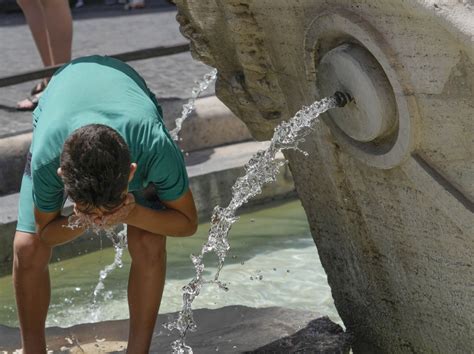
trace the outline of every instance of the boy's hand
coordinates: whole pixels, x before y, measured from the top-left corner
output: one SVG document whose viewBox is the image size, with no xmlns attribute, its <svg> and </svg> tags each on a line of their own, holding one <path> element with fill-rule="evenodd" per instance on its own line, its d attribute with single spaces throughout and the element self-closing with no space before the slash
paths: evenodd
<svg viewBox="0 0 474 354">
<path fill-rule="evenodd" d="M 126 198 L 124 202 L 118 208 L 111 212 L 105 212 L 101 210 L 96 211 L 91 213 L 84 213 L 77 209 L 76 204 L 74 207 L 74 211 L 75 215 L 74 219 L 84 227 L 92 227 L 109 228 L 119 224 L 125 223 L 125 220 L 130 213 L 135 207 L 135 199 L 132 193 L 128 193 Z"/>
<path fill-rule="evenodd" d="M 102 224 L 101 226 L 107 227 L 114 226 L 118 224 L 123 224 L 128 216 L 135 207 L 136 206 L 135 201 L 134 195 L 132 193 L 128 193 L 126 198 L 123 204 L 120 208 L 109 214 L 105 214 L 105 215 L 101 217 Z"/>
</svg>

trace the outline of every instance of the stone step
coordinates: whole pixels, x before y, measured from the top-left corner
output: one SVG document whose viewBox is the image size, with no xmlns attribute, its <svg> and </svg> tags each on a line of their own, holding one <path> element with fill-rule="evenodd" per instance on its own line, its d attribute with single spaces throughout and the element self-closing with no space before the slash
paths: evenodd
<svg viewBox="0 0 474 354">
<path fill-rule="evenodd" d="M 313 312 L 278 307 L 254 308 L 236 305 L 215 309 L 193 309 L 193 317 L 198 325 L 198 331 L 189 331 L 186 340 L 196 353 L 210 353 L 218 351 L 222 353 L 293 353 L 299 352 L 314 353 L 337 353 L 346 354 L 350 353 L 351 335 L 329 319 Z M 72 353 L 122 353 L 127 344 L 129 320 L 114 320 L 103 322 L 78 325 L 66 328 L 51 327 L 46 330 L 48 347 L 53 353 L 66 351 Z M 178 313 L 159 313 L 150 349 L 150 353 L 167 353 L 171 351 L 171 344 L 176 338 L 162 327 L 171 320 L 178 317 Z M 0 344 L 0 351 L 13 352 L 21 346 L 19 329 L 0 325 L 0 336 L 3 340 Z"/>
<path fill-rule="evenodd" d="M 193 193 L 199 215 L 200 222 L 208 222 L 213 209 L 216 205 L 227 206 L 232 196 L 232 187 L 238 177 L 244 175 L 244 167 L 247 161 L 258 151 L 266 148 L 270 142 L 256 142 L 252 141 L 212 148 L 189 153 L 186 157 L 187 172 L 190 178 L 190 187 Z M 16 193 L 0 197 L 0 276 L 11 272 L 13 238 L 16 226 L 19 194 Z M 274 200 L 288 198 L 296 196 L 292 177 L 287 165 L 285 165 L 274 183 L 264 186 L 262 193 L 245 205 L 243 209 L 266 203 Z M 54 248 L 53 260 L 70 258 L 81 254 L 99 249 L 100 245 L 99 238 L 94 235 L 88 233 L 67 244 Z M 64 211 L 67 216 L 71 211 L 71 206 L 67 204 Z M 283 154 L 278 154 L 277 159 L 284 159 Z M 110 245 L 104 237 L 104 247 Z"/>
<path fill-rule="evenodd" d="M 231 111 L 214 96 L 196 99 L 195 110 L 184 123 L 181 132 L 179 146 L 185 151 L 189 152 L 227 144 L 251 140 L 252 138 L 245 124 L 233 115 Z M 19 188 L 32 135 L 30 132 L 0 139 L 0 196 L 17 192 Z M 187 101 L 182 99 L 161 99 L 159 101 L 163 108 L 165 124 L 170 131 L 175 125 L 175 119 L 180 116 L 182 107 Z"/>
</svg>

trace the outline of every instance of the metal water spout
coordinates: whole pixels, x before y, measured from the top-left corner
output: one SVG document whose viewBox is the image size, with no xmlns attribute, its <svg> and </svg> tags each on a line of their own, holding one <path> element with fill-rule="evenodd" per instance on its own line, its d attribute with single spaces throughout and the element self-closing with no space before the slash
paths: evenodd
<svg viewBox="0 0 474 354">
<path fill-rule="evenodd" d="M 336 101 L 337 107 L 341 108 L 346 106 L 349 103 L 353 101 L 353 97 L 348 93 L 339 91 L 337 91 L 333 96 Z"/>
</svg>

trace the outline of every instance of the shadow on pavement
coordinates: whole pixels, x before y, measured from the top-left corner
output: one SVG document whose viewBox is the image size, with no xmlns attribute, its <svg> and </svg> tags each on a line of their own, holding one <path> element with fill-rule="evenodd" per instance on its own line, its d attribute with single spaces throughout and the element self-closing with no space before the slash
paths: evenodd
<svg viewBox="0 0 474 354">
<path fill-rule="evenodd" d="M 3 111 L 11 113 L 14 112 L 18 112 L 18 109 L 17 111 L 16 107 L 7 106 L 7 105 L 0 104 L 0 110 Z"/>
</svg>

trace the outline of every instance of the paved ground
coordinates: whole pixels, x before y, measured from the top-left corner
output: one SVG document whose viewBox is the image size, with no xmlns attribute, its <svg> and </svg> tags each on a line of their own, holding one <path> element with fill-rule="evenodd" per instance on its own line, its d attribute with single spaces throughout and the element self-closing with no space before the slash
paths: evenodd
<svg viewBox="0 0 474 354">
<path fill-rule="evenodd" d="M 179 32 L 179 27 L 175 19 L 176 8 L 163 0 L 147 0 L 147 10 L 124 11 L 122 5 L 107 6 L 94 4 L 73 11 L 74 23 L 73 57 L 95 54 L 113 54 L 151 47 L 173 45 L 187 42 Z M 210 68 L 192 59 L 188 52 L 167 57 L 136 61 L 130 63 L 145 79 L 150 87 L 159 98 L 188 98 L 195 80 L 208 72 Z M 42 67 L 40 59 L 28 28 L 21 13 L 5 14 L 0 14 L 0 56 L 1 60 L 0 77 Z M 17 101 L 26 96 L 35 82 L 31 82 L 0 89 L 0 138 L 26 132 L 31 130 L 31 113 L 16 112 L 14 107 Z M 206 94 L 214 93 L 212 87 Z"/>
</svg>

